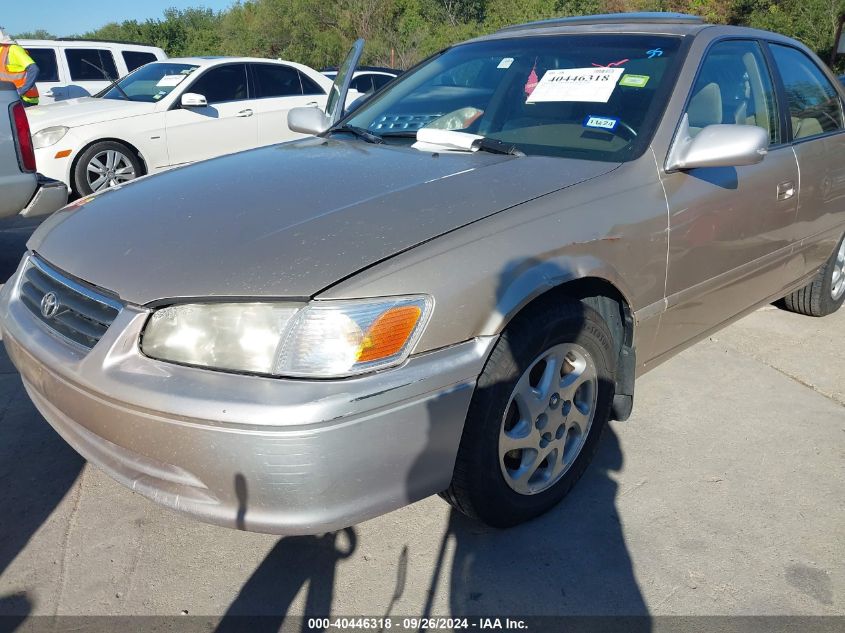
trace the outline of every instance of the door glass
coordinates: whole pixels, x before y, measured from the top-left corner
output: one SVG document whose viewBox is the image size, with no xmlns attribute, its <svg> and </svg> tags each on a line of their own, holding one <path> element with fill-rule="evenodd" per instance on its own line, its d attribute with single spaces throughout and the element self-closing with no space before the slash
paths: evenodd
<svg viewBox="0 0 845 633">
<path fill-rule="evenodd" d="M 27 52 L 39 68 L 39 72 L 37 80 L 40 82 L 52 82 L 59 81 L 57 62 L 55 51 L 51 49 L 26 48 Z"/>
<path fill-rule="evenodd" d="M 842 129 L 843 125 L 842 105 L 836 89 L 813 61 L 802 52 L 791 47 L 771 44 L 770 48 L 784 83 L 790 114 L 793 136 L 796 140 Z"/>
<path fill-rule="evenodd" d="M 198 78 L 195 83 L 187 88 L 187 92 L 203 95 L 209 104 L 248 99 L 246 68 L 244 64 L 234 64 L 211 69 Z"/>
<path fill-rule="evenodd" d="M 71 79 L 75 81 L 114 81 L 119 77 L 111 51 L 102 49 L 92 49 L 70 48 L 65 50 L 65 55 L 68 63 Z"/>
<path fill-rule="evenodd" d="M 354 78 L 351 83 L 351 88 L 363 94 L 371 92 L 373 88 L 372 80 L 370 75 L 361 75 L 361 76 Z"/>
<path fill-rule="evenodd" d="M 781 139 L 772 81 L 759 44 L 751 41 L 724 41 L 712 46 L 700 68 L 687 109 L 691 135 L 695 136 L 705 126 L 715 124 L 755 125 L 767 131 L 772 145 L 778 144 Z"/>
<path fill-rule="evenodd" d="M 301 72 L 299 73 L 304 96 L 305 95 L 325 95 L 326 91 L 320 87 L 317 83 Z"/>
<path fill-rule="evenodd" d="M 378 90 L 391 81 L 394 77 L 387 75 L 383 75 L 378 74 L 374 75 L 371 75 L 374 90 Z"/>
<path fill-rule="evenodd" d="M 122 55 L 128 71 L 130 72 L 148 63 L 158 61 L 155 55 L 149 52 L 133 51 L 122 51 Z"/>
<path fill-rule="evenodd" d="M 284 65 L 254 64 L 252 68 L 257 91 L 257 98 L 296 96 L 302 95 L 302 88 L 297 70 Z"/>
</svg>

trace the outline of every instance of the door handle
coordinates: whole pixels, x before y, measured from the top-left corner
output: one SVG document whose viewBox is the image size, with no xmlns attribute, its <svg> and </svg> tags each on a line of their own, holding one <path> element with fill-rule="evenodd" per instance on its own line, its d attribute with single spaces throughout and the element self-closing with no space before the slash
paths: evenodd
<svg viewBox="0 0 845 633">
<path fill-rule="evenodd" d="M 319 105 L 317 101 L 311 101 L 306 104 L 306 106 L 317 106 Z"/>
<path fill-rule="evenodd" d="M 796 191 L 795 184 L 793 181 L 788 181 L 779 184 L 777 188 L 777 200 L 781 201 L 789 199 L 794 196 Z"/>
<path fill-rule="evenodd" d="M 254 114 L 252 109 L 244 109 L 246 110 L 239 111 L 236 116 L 239 117 L 250 117 Z"/>
<path fill-rule="evenodd" d="M 54 97 L 54 94 L 52 90 L 50 90 L 44 93 L 45 98 L 46 97 Z"/>
</svg>

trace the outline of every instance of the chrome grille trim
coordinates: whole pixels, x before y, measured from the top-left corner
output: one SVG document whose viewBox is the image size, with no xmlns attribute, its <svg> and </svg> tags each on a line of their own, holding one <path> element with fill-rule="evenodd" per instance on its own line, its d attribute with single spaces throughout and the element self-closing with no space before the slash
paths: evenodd
<svg viewBox="0 0 845 633">
<path fill-rule="evenodd" d="M 35 256 L 30 256 L 19 281 L 17 294 L 20 301 L 36 319 L 38 323 L 50 333 L 84 351 L 92 349 L 105 333 L 124 306 L 119 302 L 77 282 L 56 270 Z M 45 316 L 41 308 L 42 301 L 47 293 L 53 293 L 58 300 L 59 310 L 54 316 Z"/>
</svg>

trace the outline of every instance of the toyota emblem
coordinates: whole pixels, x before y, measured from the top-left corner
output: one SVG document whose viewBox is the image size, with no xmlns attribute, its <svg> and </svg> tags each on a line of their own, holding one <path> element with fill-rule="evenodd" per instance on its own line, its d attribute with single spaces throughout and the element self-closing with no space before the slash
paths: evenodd
<svg viewBox="0 0 845 633">
<path fill-rule="evenodd" d="M 57 295 L 53 292 L 47 292 L 42 299 L 40 305 L 41 314 L 47 319 L 51 319 L 57 315 L 61 306 Z"/>
</svg>

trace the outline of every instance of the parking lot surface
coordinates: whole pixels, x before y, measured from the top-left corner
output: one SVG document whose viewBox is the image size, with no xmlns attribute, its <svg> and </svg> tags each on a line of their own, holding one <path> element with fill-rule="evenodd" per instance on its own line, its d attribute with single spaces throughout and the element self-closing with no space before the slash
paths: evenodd
<svg viewBox="0 0 845 633">
<path fill-rule="evenodd" d="M 845 329 L 845 312 L 815 320 L 768 306 L 680 355 L 639 380 L 632 420 L 611 423 L 594 462 L 568 499 L 548 515 L 516 529 L 501 532 L 470 522 L 435 497 L 335 534 L 283 538 L 203 525 L 163 509 L 117 484 L 83 460 L 60 439 L 34 409 L 4 352 L 0 357 L 0 614 L 322 615 L 523 614 L 833 615 L 845 613 L 845 357 L 841 334 Z M 1 243 L 21 242 L 26 230 L 7 226 L 0 233 Z"/>
</svg>

